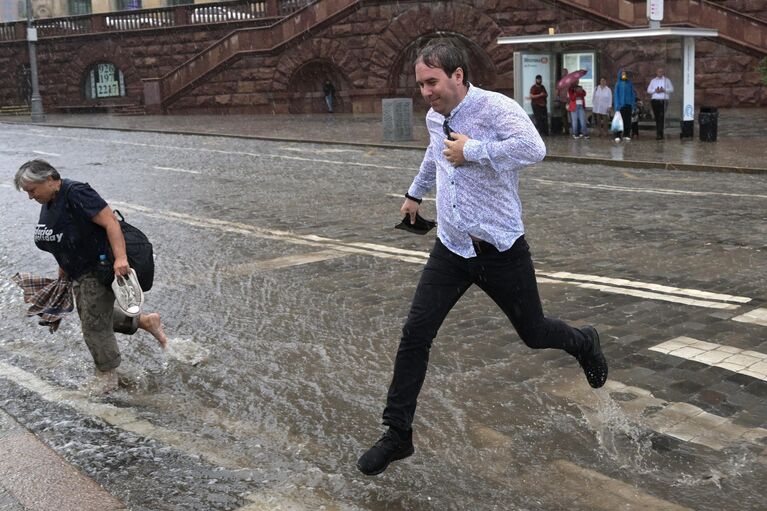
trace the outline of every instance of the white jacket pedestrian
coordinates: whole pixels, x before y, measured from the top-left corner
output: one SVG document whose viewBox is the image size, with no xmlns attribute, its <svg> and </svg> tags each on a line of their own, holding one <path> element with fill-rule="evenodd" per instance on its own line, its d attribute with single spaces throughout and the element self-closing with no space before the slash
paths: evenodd
<svg viewBox="0 0 767 511">
<path fill-rule="evenodd" d="M 605 84 L 600 83 L 594 90 L 592 102 L 592 112 L 596 114 L 607 115 L 612 105 L 612 90 L 607 86 L 605 80 Z"/>
</svg>

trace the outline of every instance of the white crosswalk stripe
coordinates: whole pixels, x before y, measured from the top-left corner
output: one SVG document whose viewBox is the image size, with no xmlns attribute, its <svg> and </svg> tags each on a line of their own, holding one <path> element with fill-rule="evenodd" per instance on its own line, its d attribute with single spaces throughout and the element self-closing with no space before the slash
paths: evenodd
<svg viewBox="0 0 767 511">
<path fill-rule="evenodd" d="M 681 336 L 649 348 L 650 350 L 703 363 L 711 366 L 715 366 L 762 380 L 767 381 L 767 354 L 698 340 L 690 337 Z"/>
</svg>

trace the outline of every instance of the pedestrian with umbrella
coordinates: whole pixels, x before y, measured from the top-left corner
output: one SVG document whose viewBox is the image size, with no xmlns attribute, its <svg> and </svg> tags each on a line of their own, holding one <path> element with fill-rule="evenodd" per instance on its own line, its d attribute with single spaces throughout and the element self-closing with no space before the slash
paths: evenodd
<svg viewBox="0 0 767 511">
<path fill-rule="evenodd" d="M 577 126 L 577 106 L 570 96 L 570 89 L 578 82 L 580 78 L 587 74 L 587 70 L 580 69 L 570 73 L 564 67 L 563 75 L 557 83 L 558 96 L 561 100 L 567 114 L 567 120 L 571 123 L 572 131 L 574 138 L 578 137 Z M 585 91 L 583 95 L 584 117 L 584 121 L 585 119 Z M 567 130 L 565 127 L 565 134 L 567 134 Z M 585 127 L 585 122 L 583 124 Z"/>
<path fill-rule="evenodd" d="M 572 125 L 572 134 L 573 138 L 589 138 L 585 112 L 586 106 L 586 92 L 577 79 L 568 89 L 568 109 L 571 113 Z"/>
</svg>

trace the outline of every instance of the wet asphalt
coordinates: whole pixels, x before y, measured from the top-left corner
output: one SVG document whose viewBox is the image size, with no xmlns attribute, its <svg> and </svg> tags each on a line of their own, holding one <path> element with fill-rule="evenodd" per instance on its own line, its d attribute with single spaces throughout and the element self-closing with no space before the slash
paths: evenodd
<svg viewBox="0 0 767 511">
<path fill-rule="evenodd" d="M 760 509 L 764 498 L 767 381 L 649 349 L 679 336 L 767 354 L 766 326 L 731 319 L 766 305 L 767 201 L 763 174 L 689 172 L 550 161 L 523 171 L 520 181 L 526 231 L 541 282 L 539 286 L 546 313 L 577 325 L 591 323 L 599 328 L 614 380 L 628 387 L 589 391 L 573 359 L 561 353 L 527 350 L 495 305 L 477 289 L 470 290 L 453 310 L 436 338 L 415 425 L 416 455 L 375 478 L 362 477 L 353 466 L 357 456 L 375 440 L 400 329 L 433 235 L 420 237 L 394 230 L 401 200 L 423 156 L 417 149 L 355 146 L 0 124 L 0 206 L 3 243 L 0 247 L 0 361 L 34 377 L 0 373 L 0 406 L 50 447 L 134 510 L 303 509 L 427 510 L 458 509 L 640 509 L 675 505 L 692 509 Z M 74 316 L 54 336 L 24 317 L 20 294 L 7 280 L 15 271 L 53 272 L 53 259 L 35 249 L 30 237 L 39 206 L 11 187 L 16 167 L 33 156 L 47 159 L 67 177 L 88 182 L 152 238 L 157 256 L 155 287 L 147 296 L 148 308 L 161 312 L 169 338 L 208 349 L 209 360 L 195 366 L 162 354 L 147 334 L 119 339 L 129 386 L 105 398 L 62 398 L 39 389 L 75 390 L 92 368 Z M 681 402 L 753 433 L 716 447 L 669 434 L 651 418 L 658 409 Z M 749 298 L 748 302 L 723 309 L 585 286 L 559 272 L 684 289 Z M 626 410 L 643 390 L 658 401 L 632 417 Z M 597 481 L 604 491 L 578 489 L 586 480 Z M 104 418 L 131 413 L 134 422 Z M 425 214 L 434 217 L 434 203 L 426 200 Z"/>
</svg>

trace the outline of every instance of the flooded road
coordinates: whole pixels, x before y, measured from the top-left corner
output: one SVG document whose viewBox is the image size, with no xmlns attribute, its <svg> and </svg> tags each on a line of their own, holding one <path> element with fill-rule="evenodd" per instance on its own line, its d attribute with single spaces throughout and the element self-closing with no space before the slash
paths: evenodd
<svg viewBox="0 0 767 511">
<path fill-rule="evenodd" d="M 767 195 L 763 176 L 638 170 L 545 163 L 522 172 L 521 190 L 525 222 L 546 315 L 598 327 L 610 366 L 610 380 L 603 390 L 591 391 L 574 359 L 558 351 L 529 351 L 490 299 L 473 287 L 451 312 L 435 341 L 414 427 L 415 455 L 374 478 L 362 476 L 354 466 L 357 457 L 376 440 L 400 330 L 435 234 L 421 237 L 395 230 L 403 195 L 421 163 L 421 151 L 92 130 L 0 125 L 0 406 L 134 510 L 337 509 L 347 510 L 763 509 L 767 471 L 767 319 L 767 314 Z M 120 337 L 124 386 L 106 398 L 92 399 L 76 390 L 91 375 L 92 363 L 73 314 L 54 335 L 25 317 L 20 291 L 9 279 L 18 270 L 53 275 L 56 262 L 31 242 L 39 205 L 12 188 L 13 175 L 21 162 L 42 156 L 68 178 L 87 182 L 151 238 L 156 256 L 155 283 L 145 307 L 162 315 L 172 352 L 164 355 L 148 333 Z M 424 200 L 425 217 L 434 218 L 434 201 Z"/>
</svg>

